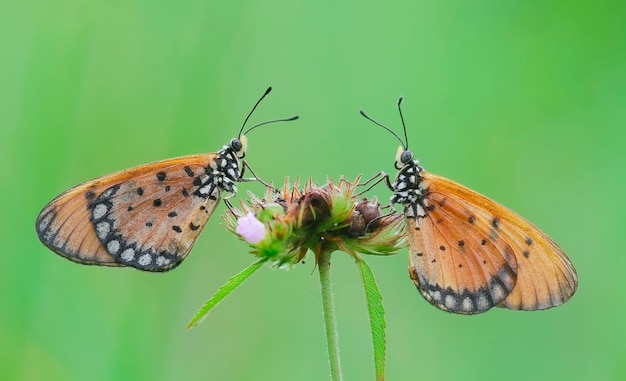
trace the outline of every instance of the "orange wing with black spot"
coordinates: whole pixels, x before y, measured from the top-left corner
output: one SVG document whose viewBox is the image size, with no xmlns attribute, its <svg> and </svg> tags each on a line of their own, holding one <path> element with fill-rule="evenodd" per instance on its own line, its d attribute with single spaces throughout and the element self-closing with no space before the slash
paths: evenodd
<svg viewBox="0 0 626 381">
<path fill-rule="evenodd" d="M 428 301 L 439 308 L 455 313 L 470 314 L 483 312 L 495 306 L 521 310 L 539 310 L 561 305 L 573 295 L 577 287 L 577 275 L 573 266 L 561 248 L 538 228 L 511 210 L 484 196 L 451 180 L 423 171 L 423 186 L 428 192 L 424 198 L 426 217 L 407 218 L 407 236 L 409 245 L 410 263 L 409 272 L 419 290 Z"/>
<path fill-rule="evenodd" d="M 41 241 L 53 251 L 73 261 L 85 264 L 111 266 L 130 266 L 147 271 L 167 271 L 177 266 L 188 254 L 220 199 L 220 188 L 212 180 L 209 169 L 218 157 L 217 153 L 185 156 L 140 166 L 97 178 L 74 187 L 55 198 L 41 211 L 36 222 L 36 230 Z"/>
</svg>

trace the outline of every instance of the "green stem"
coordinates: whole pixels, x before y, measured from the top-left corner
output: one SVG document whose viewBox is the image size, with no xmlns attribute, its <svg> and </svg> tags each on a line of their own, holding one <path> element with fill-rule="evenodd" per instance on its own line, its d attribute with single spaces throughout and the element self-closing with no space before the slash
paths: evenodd
<svg viewBox="0 0 626 381">
<path fill-rule="evenodd" d="M 320 277 L 321 291 L 322 299 L 328 350 L 332 381 L 340 381 L 343 379 L 341 369 L 338 340 L 338 333 L 335 314 L 333 296 L 331 288 L 330 273 L 331 267 L 330 262 L 332 251 L 323 249 L 319 252 L 318 261 L 318 266 Z"/>
</svg>

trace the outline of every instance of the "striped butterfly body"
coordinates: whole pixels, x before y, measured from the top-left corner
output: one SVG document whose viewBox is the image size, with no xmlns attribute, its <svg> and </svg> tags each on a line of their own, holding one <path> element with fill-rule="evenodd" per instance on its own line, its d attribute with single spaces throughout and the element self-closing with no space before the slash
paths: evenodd
<svg viewBox="0 0 626 381">
<path fill-rule="evenodd" d="M 534 225 L 504 206 L 462 185 L 424 170 L 408 148 L 408 140 L 400 106 L 402 97 L 397 104 L 406 136 L 404 142 L 391 130 L 370 118 L 361 110 L 362 115 L 392 133 L 402 144 L 397 153 L 395 165 L 399 171 L 393 184 L 384 173 L 378 181 L 384 180 L 393 192 L 391 202 L 403 205 L 409 251 L 409 274 L 422 296 L 432 304 L 445 311 L 463 314 L 474 314 L 486 311 L 495 306 L 518 310 L 539 310 L 558 306 L 569 300 L 576 290 L 578 281 L 575 269 L 561 248 L 551 239 Z"/>
<path fill-rule="evenodd" d="M 117 266 L 129 266 L 140 270 L 160 272 L 169 270 L 177 266 L 184 260 L 218 204 L 224 192 L 228 193 L 224 200 L 237 194 L 237 182 L 258 179 L 254 178 L 242 178 L 247 164 L 244 159 L 248 142 L 241 128 L 240 135 L 216 153 L 191 155 L 148 164 L 125 170 L 88 181 L 61 194 L 44 207 L 36 220 L 36 230 L 42 243 L 55 252 L 73 261 L 90 265 Z M 245 133 L 263 124 L 298 119 L 294 117 L 257 124 Z M 244 121 L 244 125 L 258 104 L 272 89 L 268 88 Z"/>
</svg>

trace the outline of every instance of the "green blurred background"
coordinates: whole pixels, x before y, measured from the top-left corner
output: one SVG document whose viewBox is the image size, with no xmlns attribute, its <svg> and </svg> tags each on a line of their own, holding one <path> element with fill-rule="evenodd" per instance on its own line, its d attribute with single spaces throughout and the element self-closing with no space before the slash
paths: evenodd
<svg viewBox="0 0 626 381">
<path fill-rule="evenodd" d="M 327 178 L 370 176 L 381 170 L 392 172 L 397 140 L 358 115 L 359 108 L 399 131 L 400 125 L 394 102 L 402 94 L 411 147 L 427 170 L 449 177 L 500 201 L 536 223 L 562 245 L 581 277 L 579 291 L 568 304 L 550 311 L 527 313 L 499 309 L 470 318 L 441 312 L 423 300 L 408 277 L 406 250 L 394 257 L 369 259 L 386 302 L 388 330 L 387 380 L 509 379 L 612 380 L 626 379 L 626 332 L 624 322 L 625 219 L 624 186 L 626 99 L 626 7 L 624 2 L 500 1 L 459 2 L 441 1 L 244 1 L 29 1 L 0 3 L 0 164 L 2 171 L 1 228 L 4 246 L 0 280 L 0 378 L 8 380 L 329 380 L 318 280 L 312 259 L 288 272 L 264 268 L 213 311 L 200 327 L 187 332 L 185 325 L 201 304 L 231 276 L 253 261 L 245 245 L 220 226 L 221 205 L 184 264 L 171 273 L 153 274 L 131 270 L 81 266 L 60 258 L 38 242 L 33 223 L 40 209 L 58 193 L 84 180 L 139 164 L 187 154 L 216 151 L 234 136 L 252 105 L 269 84 L 275 89 L 254 115 L 252 123 L 299 113 L 301 121 L 264 127 L 249 134 L 248 161 L 262 178 L 276 181 L 312 176 L 320 184 Z M 372 351 L 365 303 L 356 267 L 346 255 L 337 254 L 333 271 L 345 380 L 373 380 Z M 263 190 L 259 184 L 242 184 L 240 196 Z M 372 192 L 386 201 L 391 193 L 381 185 Z"/>
</svg>

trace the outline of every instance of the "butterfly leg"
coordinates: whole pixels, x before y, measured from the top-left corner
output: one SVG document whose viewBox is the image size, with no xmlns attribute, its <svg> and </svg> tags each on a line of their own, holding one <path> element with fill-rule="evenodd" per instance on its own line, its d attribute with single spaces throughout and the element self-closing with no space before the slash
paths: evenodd
<svg viewBox="0 0 626 381">
<path fill-rule="evenodd" d="M 389 189 L 393 191 L 392 185 L 389 179 L 389 175 L 382 171 L 381 171 L 369 179 L 362 183 L 357 184 L 357 186 L 365 186 L 373 182 L 373 184 L 369 186 L 366 189 L 354 195 L 357 197 L 370 190 L 380 183 L 380 182 L 384 181 Z"/>
<path fill-rule="evenodd" d="M 257 181 L 264 185 L 264 186 L 268 188 L 274 189 L 277 193 L 278 191 L 273 185 L 269 184 L 264 181 L 257 175 L 256 174 L 245 160 L 242 160 L 242 169 L 239 180 L 238 178 L 238 181 L 244 182 L 251 181 Z M 247 167 L 254 177 L 248 178 L 244 178 L 243 176 Z"/>
<path fill-rule="evenodd" d="M 268 186 L 265 182 L 258 177 L 249 165 L 246 160 L 242 160 L 242 169 L 239 178 L 236 180 L 240 182 L 258 181 L 267 186 Z M 246 169 L 246 168 L 251 172 L 254 177 L 247 178 L 243 177 L 245 173 Z"/>
<path fill-rule="evenodd" d="M 386 214 L 378 216 L 374 218 L 368 222 L 363 230 L 364 234 L 368 234 L 367 233 L 371 226 L 373 228 L 373 224 L 383 219 L 394 215 L 394 214 L 398 212 L 394 209 L 390 212 Z M 392 205 L 388 205 L 384 207 L 381 208 L 387 208 L 389 207 L 393 208 L 393 206 Z"/>
</svg>

